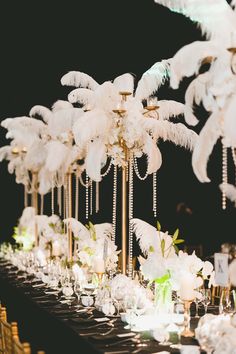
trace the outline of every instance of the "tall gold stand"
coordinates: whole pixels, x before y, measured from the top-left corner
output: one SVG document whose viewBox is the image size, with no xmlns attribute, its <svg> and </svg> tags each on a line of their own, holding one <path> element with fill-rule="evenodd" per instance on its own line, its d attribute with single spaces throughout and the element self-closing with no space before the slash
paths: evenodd
<svg viewBox="0 0 236 354">
<path fill-rule="evenodd" d="M 72 218 L 72 174 L 69 172 L 67 175 L 67 191 L 68 195 L 67 206 L 68 210 L 67 211 L 67 218 Z M 73 257 L 73 249 L 72 236 L 72 232 L 70 223 L 69 221 L 67 227 L 68 245 L 68 261 L 71 262 Z"/>
<path fill-rule="evenodd" d="M 192 302 L 193 301 L 185 300 L 184 301 L 184 329 L 182 333 L 180 334 L 184 337 L 194 337 L 194 331 L 193 333 L 190 329 L 190 306 Z"/>
<path fill-rule="evenodd" d="M 35 211 L 35 216 L 38 215 L 38 187 L 37 189 L 38 181 L 38 174 L 37 172 L 33 172 L 32 175 L 32 200 L 31 205 L 34 207 Z M 35 220 L 35 246 L 38 247 L 39 245 L 38 225 L 36 221 Z"/>
<path fill-rule="evenodd" d="M 126 176 L 127 178 L 127 174 L 126 170 L 127 168 L 128 167 L 124 166 L 122 168 L 122 273 L 125 274 L 126 274 L 127 262 L 127 181 Z"/>
</svg>

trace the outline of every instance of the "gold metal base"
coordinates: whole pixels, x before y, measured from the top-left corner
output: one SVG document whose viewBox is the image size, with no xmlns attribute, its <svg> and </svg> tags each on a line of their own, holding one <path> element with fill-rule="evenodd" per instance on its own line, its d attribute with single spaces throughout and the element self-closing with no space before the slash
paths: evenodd
<svg viewBox="0 0 236 354">
<path fill-rule="evenodd" d="M 148 111 L 152 111 L 156 110 L 161 106 L 155 105 L 150 105 L 152 106 L 147 106 L 143 108 L 146 109 Z"/>
<path fill-rule="evenodd" d="M 124 109 L 114 109 L 113 112 L 117 114 L 122 115 L 126 113 L 126 110 Z"/>
<path fill-rule="evenodd" d="M 227 48 L 227 50 L 233 54 L 236 54 L 236 47 L 230 47 L 232 48 Z"/>
<path fill-rule="evenodd" d="M 181 332 L 181 336 L 186 337 L 193 337 L 196 335 L 190 329 L 190 306 L 193 300 L 184 300 L 184 329 L 182 333 Z"/>
</svg>

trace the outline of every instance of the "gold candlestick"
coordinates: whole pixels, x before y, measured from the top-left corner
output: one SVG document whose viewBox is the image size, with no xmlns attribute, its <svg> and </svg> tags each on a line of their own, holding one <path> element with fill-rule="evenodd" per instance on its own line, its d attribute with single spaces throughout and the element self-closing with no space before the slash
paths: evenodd
<svg viewBox="0 0 236 354">
<path fill-rule="evenodd" d="M 184 304 L 184 329 L 182 333 L 180 334 L 184 337 L 194 337 L 194 331 L 193 333 L 190 329 L 190 306 L 193 300 L 183 300 Z"/>
<path fill-rule="evenodd" d="M 72 218 L 72 174 L 69 172 L 67 175 L 67 191 L 68 195 L 67 208 L 68 208 L 67 213 L 67 218 Z M 70 221 L 69 220 L 67 228 L 68 244 L 68 261 L 71 262 L 72 262 L 73 252 L 72 246 L 73 248 L 72 241 L 72 231 L 70 223 Z"/>
</svg>

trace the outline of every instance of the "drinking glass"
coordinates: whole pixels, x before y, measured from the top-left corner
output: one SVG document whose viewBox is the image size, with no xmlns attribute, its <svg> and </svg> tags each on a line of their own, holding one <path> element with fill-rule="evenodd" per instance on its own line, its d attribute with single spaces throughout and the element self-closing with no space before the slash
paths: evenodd
<svg viewBox="0 0 236 354">
<path fill-rule="evenodd" d="M 210 304 L 211 300 L 211 290 L 209 289 L 205 289 L 205 288 L 200 290 L 201 296 L 202 294 L 201 303 L 203 304 L 204 308 L 204 314 L 208 313 L 207 312 L 208 305 Z"/>
</svg>

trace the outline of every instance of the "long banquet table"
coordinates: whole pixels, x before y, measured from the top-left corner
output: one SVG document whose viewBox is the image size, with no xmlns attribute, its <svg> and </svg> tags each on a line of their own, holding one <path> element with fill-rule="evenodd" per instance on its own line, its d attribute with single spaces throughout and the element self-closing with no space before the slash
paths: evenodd
<svg viewBox="0 0 236 354">
<path fill-rule="evenodd" d="M 76 307 L 72 305 L 61 304 L 54 295 L 46 295 L 43 287 L 33 287 L 32 284 L 36 284 L 18 277 L 12 268 L 6 267 L 5 262 L 0 262 L 0 299 L 3 305 L 7 307 L 8 321 L 17 321 L 21 339 L 31 343 L 34 352 L 39 349 L 45 350 L 47 354 L 92 354 L 101 353 L 105 354 L 146 353 L 156 353 L 162 351 L 167 351 L 173 353 L 179 353 L 179 351 L 168 346 L 160 346 L 157 341 L 150 339 L 140 339 L 145 346 L 140 347 L 131 342 L 117 343 L 125 338 L 116 337 L 118 334 L 129 333 L 130 330 L 124 330 L 124 324 L 119 318 L 114 320 L 114 329 L 109 335 L 103 336 L 98 334 L 110 328 L 99 322 L 95 328 L 93 324 L 86 314 L 80 314 L 76 311 Z M 197 340 L 190 338 L 181 338 L 181 344 L 197 344 Z M 95 310 L 93 313 L 95 318 L 104 317 L 104 314 Z M 191 324 L 193 328 L 197 325 L 196 320 L 192 319 Z"/>
</svg>

